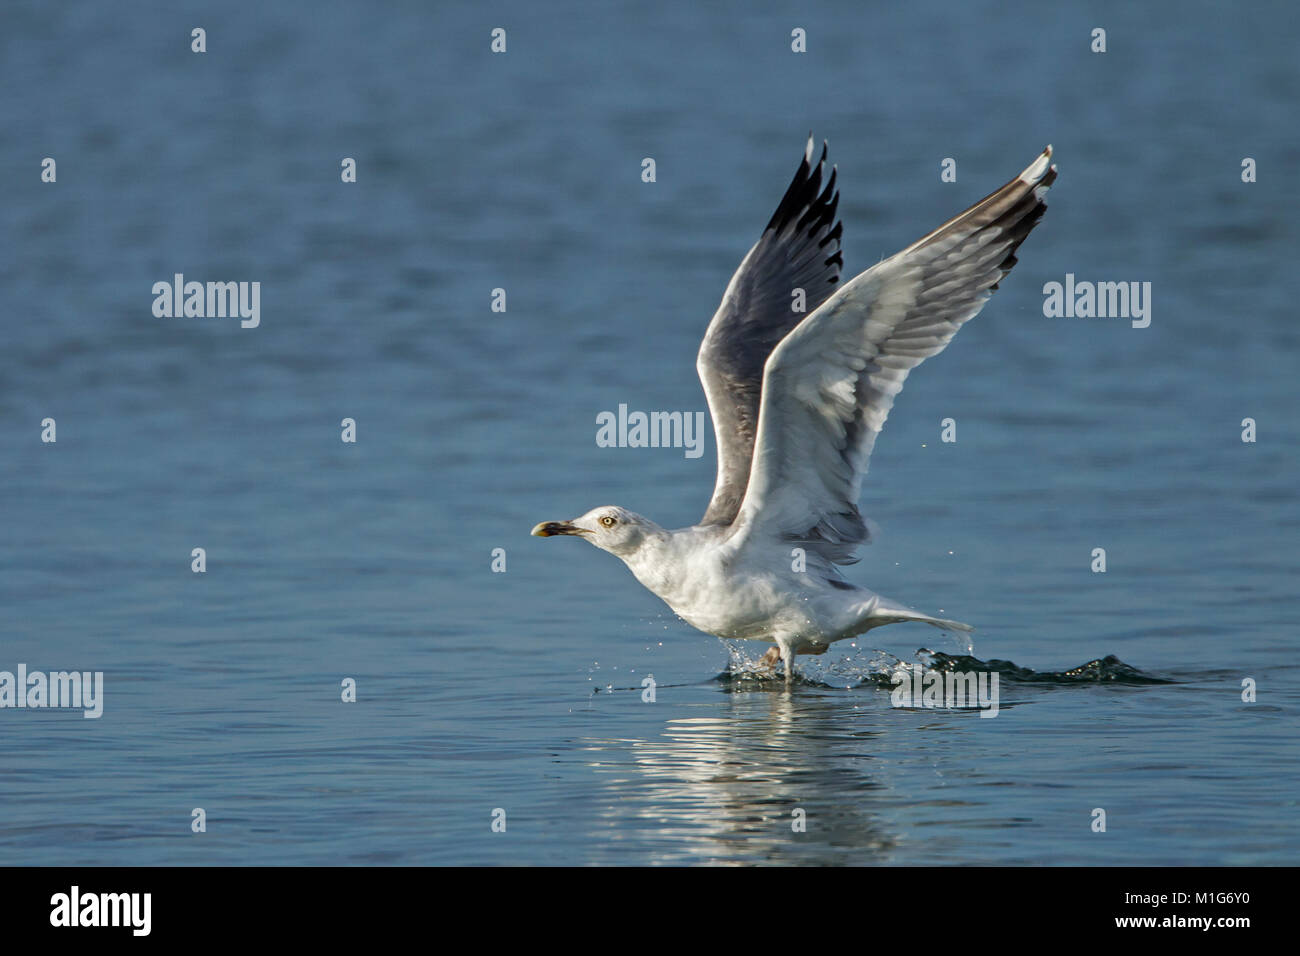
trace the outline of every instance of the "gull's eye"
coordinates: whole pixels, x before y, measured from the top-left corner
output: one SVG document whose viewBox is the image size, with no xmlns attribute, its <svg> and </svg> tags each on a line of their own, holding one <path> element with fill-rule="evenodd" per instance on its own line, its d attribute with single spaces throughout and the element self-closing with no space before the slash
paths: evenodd
<svg viewBox="0 0 1300 956">
<path fill-rule="evenodd" d="M 612 528 L 617 522 L 613 516 L 609 515 L 605 515 L 599 519 L 602 526 L 606 528 Z"/>
</svg>

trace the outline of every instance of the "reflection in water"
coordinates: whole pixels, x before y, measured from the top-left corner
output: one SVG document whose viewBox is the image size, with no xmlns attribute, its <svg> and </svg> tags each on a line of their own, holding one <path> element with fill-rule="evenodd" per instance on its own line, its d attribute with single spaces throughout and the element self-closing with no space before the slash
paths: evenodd
<svg viewBox="0 0 1300 956">
<path fill-rule="evenodd" d="M 1009 822 L 997 799 L 971 787 L 1004 787 L 1018 770 L 1009 750 L 993 761 L 965 759 L 974 739 L 993 730 L 974 708 L 893 709 L 890 695 L 893 668 L 919 664 L 932 671 L 994 671 L 1003 678 L 999 707 L 1002 714 L 1047 694 L 1081 694 L 1099 685 L 1160 685 L 1171 681 L 1139 671 L 1110 655 L 1064 671 L 1036 671 L 1008 662 L 919 650 L 911 663 L 878 651 L 864 650 L 805 670 L 790 689 L 780 677 L 761 677 L 745 666 L 703 684 L 718 692 L 675 711 L 701 714 L 667 718 L 658 733 L 646 738 L 582 738 L 579 747 L 600 788 L 594 800 L 599 840 L 638 848 L 654 862 L 850 864 L 943 862 L 953 853 L 955 840 L 933 841 L 934 828 L 1006 828 Z M 804 832 L 792 829 L 797 808 L 807 816 Z M 622 700 L 636 700 L 640 688 L 628 687 Z M 1024 852 L 1008 837 L 1007 853 Z M 1036 824 L 1032 818 L 1018 817 L 1015 825 Z"/>
<path fill-rule="evenodd" d="M 653 844 L 653 862 L 779 862 L 789 855 L 804 863 L 883 863 L 898 842 L 875 808 L 889 787 L 881 778 L 883 765 L 869 755 L 869 741 L 882 733 L 882 728 L 861 729 L 863 715 L 874 713 L 803 688 L 796 691 L 797 705 L 790 691 L 737 691 L 726 695 L 731 707 L 725 716 L 669 719 L 661 737 L 639 741 L 587 739 L 584 743 L 605 794 L 602 828 L 627 830 L 634 819 L 644 824 L 635 842 Z M 807 832 L 794 832 L 795 809 L 805 811 Z"/>
</svg>

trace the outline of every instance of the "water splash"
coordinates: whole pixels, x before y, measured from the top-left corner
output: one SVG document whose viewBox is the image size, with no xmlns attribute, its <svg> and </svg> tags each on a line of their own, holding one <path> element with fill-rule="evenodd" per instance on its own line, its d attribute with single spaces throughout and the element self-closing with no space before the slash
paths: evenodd
<svg viewBox="0 0 1300 956">
<path fill-rule="evenodd" d="M 920 648 L 911 662 L 879 649 L 856 648 L 841 656 L 799 656 L 794 681 L 808 685 L 847 689 L 868 686 L 891 688 L 896 684 L 895 676 L 901 672 L 910 676 L 918 663 L 925 672 L 996 672 L 1002 681 L 1063 685 L 1105 683 L 1125 685 L 1169 684 L 1176 681 L 1149 674 L 1124 662 L 1114 655 L 1107 655 L 1061 671 L 1037 671 L 1000 659 L 981 660 L 969 654 L 952 655 Z M 753 654 L 748 641 L 723 641 L 730 654 L 729 669 L 716 677 L 719 682 L 734 686 L 784 680 L 783 664 L 771 669 L 763 664 L 760 655 Z"/>
</svg>

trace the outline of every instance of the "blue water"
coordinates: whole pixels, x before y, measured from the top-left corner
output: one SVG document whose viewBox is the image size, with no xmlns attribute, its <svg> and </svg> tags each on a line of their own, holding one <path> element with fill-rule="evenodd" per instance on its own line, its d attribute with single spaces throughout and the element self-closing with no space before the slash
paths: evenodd
<svg viewBox="0 0 1300 956">
<path fill-rule="evenodd" d="M 303 3 L 5 4 L 0 11 L 0 301 L 6 332 L 0 355 L 0 669 L 104 671 L 104 713 L 0 709 L 0 864 L 1295 863 L 1300 849 L 1297 755 L 1297 473 L 1300 30 L 1290 4 L 1104 3 L 1074 10 L 1006 2 L 870 5 L 843 1 L 785 11 L 749 4 L 467 5 Z M 1061 171 L 1046 216 L 988 308 L 910 379 L 875 450 L 861 508 L 881 529 L 849 578 L 910 605 L 976 624 L 973 646 L 917 624 L 888 627 L 806 670 L 800 684 L 728 679 L 729 649 L 677 620 L 615 560 L 574 540 L 529 538 L 531 525 L 616 502 L 674 528 L 698 519 L 713 483 L 714 450 L 597 448 L 594 417 L 605 409 L 704 410 L 694 351 L 730 275 L 780 198 L 810 129 L 827 138 L 839 169 L 848 274 L 891 254 L 1017 173 L 1050 141 Z M 896 708 L 871 673 L 879 651 L 910 662 L 920 648 L 1056 673 L 1109 655 L 1165 683 L 1003 681 L 1000 714 Z M 261 281 L 261 322 L 153 317 L 151 286 L 179 272 L 194 280 Z M 1042 284 L 1077 278 L 1152 282 L 1152 323 L 1043 317 Z M 207 53 L 189 52 L 192 27 L 207 29 Z M 342 157 L 357 159 L 358 182 L 340 183 Z M 792 28 L 808 30 L 808 53 L 790 52 Z M 1107 29 L 1108 52 L 1089 52 L 1093 27 Z M 508 30 L 504 56 L 487 49 L 496 26 Z M 939 181 L 943 158 L 957 159 L 957 183 Z M 343 417 L 356 419 L 358 442 L 339 441 Z M 45 156 L 57 159 L 57 183 L 39 181 Z M 938 440 L 945 417 L 958 421 L 957 443 Z M 1241 182 L 1242 158 L 1257 160 L 1258 182 Z M 57 420 L 57 443 L 39 440 L 44 418 Z M 642 158 L 656 159 L 657 182 L 641 182 Z M 190 571 L 194 547 L 206 548 L 207 572 Z M 1240 441 L 1245 417 L 1257 420 L 1258 442 Z M 492 289 L 507 290 L 507 312 L 490 310 Z M 357 680 L 357 703 L 339 700 L 346 677 Z"/>
</svg>

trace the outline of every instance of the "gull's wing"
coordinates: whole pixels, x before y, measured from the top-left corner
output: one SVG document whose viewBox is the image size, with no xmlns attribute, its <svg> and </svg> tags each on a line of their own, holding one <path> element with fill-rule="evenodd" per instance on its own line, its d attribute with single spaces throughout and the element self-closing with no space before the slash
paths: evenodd
<svg viewBox="0 0 1300 956">
<path fill-rule="evenodd" d="M 718 471 L 714 492 L 701 524 L 731 524 L 737 513 L 747 486 L 758 419 L 764 364 L 777 343 L 834 291 L 842 263 L 839 243 L 842 227 L 836 220 L 835 169 L 826 179 L 826 145 L 817 164 L 813 164 L 814 142 L 810 135 L 800 167 L 758 242 L 751 248 L 731 280 L 704 337 L 697 359 L 697 369 L 705 391 L 717 439 Z M 804 289 L 804 310 L 794 312 L 794 289 Z"/>
<path fill-rule="evenodd" d="M 738 548 L 753 537 L 782 539 L 801 545 L 836 563 L 850 563 L 855 545 L 867 539 L 867 530 L 856 504 L 875 440 L 910 370 L 945 347 L 961 325 L 976 315 L 1016 261 L 1014 253 L 1046 209 L 1042 198 L 1057 175 L 1049 147 L 1020 176 L 914 244 L 849 281 L 783 340 L 766 361 L 758 433 L 748 488 L 736 522 L 733 541 Z"/>
</svg>

